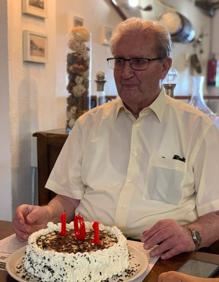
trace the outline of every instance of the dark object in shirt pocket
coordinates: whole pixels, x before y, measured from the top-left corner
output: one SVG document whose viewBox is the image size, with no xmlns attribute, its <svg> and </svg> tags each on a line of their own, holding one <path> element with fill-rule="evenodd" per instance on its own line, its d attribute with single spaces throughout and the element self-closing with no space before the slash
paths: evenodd
<svg viewBox="0 0 219 282">
<path fill-rule="evenodd" d="M 173 157 L 173 159 L 178 160 L 184 162 L 187 160 L 183 157 L 179 157 L 181 156 L 175 154 Z"/>
</svg>

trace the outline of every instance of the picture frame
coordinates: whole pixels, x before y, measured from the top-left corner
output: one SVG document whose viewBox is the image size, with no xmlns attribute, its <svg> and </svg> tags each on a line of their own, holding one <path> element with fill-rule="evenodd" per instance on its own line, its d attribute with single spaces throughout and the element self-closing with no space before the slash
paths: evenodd
<svg viewBox="0 0 219 282">
<path fill-rule="evenodd" d="M 48 44 L 47 36 L 44 34 L 32 31 L 24 30 L 23 33 L 23 60 L 27 62 L 32 62 L 44 64 L 47 60 Z"/>
<path fill-rule="evenodd" d="M 84 26 L 84 19 L 83 18 L 78 16 L 74 16 L 73 19 L 73 26 L 76 27 L 80 26 Z"/>
<path fill-rule="evenodd" d="M 35 16 L 35 17 L 46 18 L 47 14 L 47 0 L 22 0 L 22 13 L 25 14 Z"/>
<path fill-rule="evenodd" d="M 112 35 L 113 30 L 112 27 L 106 26 L 102 26 L 101 29 L 100 39 L 101 43 L 102 44 L 106 46 L 109 46 L 111 37 Z"/>
</svg>

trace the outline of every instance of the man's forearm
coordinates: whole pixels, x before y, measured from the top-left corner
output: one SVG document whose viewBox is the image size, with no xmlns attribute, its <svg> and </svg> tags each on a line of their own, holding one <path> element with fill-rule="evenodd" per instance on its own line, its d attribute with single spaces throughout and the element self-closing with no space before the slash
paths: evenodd
<svg viewBox="0 0 219 282">
<path fill-rule="evenodd" d="M 192 223 L 187 225 L 190 229 L 198 230 L 202 238 L 200 247 L 207 247 L 209 246 L 216 241 L 219 240 L 219 211 L 215 211 L 217 212 L 212 212 L 207 214 L 200 217 L 196 221 Z"/>
<path fill-rule="evenodd" d="M 60 219 L 60 214 L 64 212 L 65 211 L 67 215 L 67 221 L 69 221 L 73 219 L 74 214 L 75 210 L 79 204 L 80 202 L 80 200 L 75 199 L 60 195 L 57 195 L 50 201 L 48 205 L 48 209 L 50 214 L 51 221 L 56 222 L 58 222 Z"/>
</svg>

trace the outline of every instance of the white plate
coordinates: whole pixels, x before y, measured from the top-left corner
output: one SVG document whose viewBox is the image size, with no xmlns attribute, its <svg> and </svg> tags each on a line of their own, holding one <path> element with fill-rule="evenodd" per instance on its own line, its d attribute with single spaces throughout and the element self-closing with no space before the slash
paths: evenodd
<svg viewBox="0 0 219 282">
<path fill-rule="evenodd" d="M 133 246 L 128 241 L 128 245 L 130 256 L 130 264 L 129 269 L 133 269 L 132 274 L 129 274 L 129 278 L 127 278 L 127 273 L 125 272 L 121 275 L 118 277 L 112 278 L 108 281 L 110 282 L 119 281 L 117 280 L 121 279 L 125 282 L 130 281 L 141 281 L 141 279 L 140 278 L 147 269 L 149 260 L 141 251 L 139 251 L 137 247 Z M 11 276 L 15 279 L 20 282 L 25 282 L 29 281 L 33 282 L 37 282 L 41 281 L 38 279 L 34 279 L 32 276 L 31 280 L 24 278 L 22 278 L 20 274 L 17 271 L 17 267 L 18 265 L 22 265 L 22 259 L 24 255 L 25 251 L 25 247 L 19 249 L 8 257 L 6 264 L 6 269 L 10 275 Z"/>
</svg>

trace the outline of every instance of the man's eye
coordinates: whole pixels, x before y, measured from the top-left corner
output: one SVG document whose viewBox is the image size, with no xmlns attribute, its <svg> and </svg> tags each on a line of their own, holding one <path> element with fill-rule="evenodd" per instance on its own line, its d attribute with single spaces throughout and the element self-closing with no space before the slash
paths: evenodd
<svg viewBox="0 0 219 282">
<path fill-rule="evenodd" d="M 146 59 L 138 58 L 140 59 L 136 58 L 134 59 L 132 59 L 132 64 L 137 65 L 143 65 L 147 64 L 147 60 Z"/>
<path fill-rule="evenodd" d="M 121 65 L 125 62 L 124 61 L 121 57 L 121 60 L 120 58 L 116 58 L 115 61 L 115 62 L 117 65 Z"/>
</svg>

